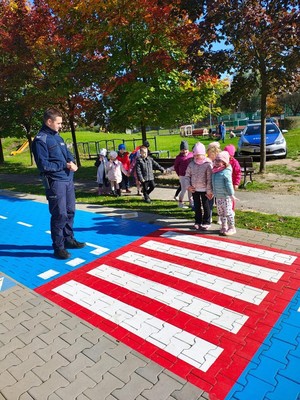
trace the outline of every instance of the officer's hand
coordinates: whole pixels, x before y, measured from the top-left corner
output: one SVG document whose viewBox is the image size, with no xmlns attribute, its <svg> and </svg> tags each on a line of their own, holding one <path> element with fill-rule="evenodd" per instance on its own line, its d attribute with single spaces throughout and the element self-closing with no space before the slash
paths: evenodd
<svg viewBox="0 0 300 400">
<path fill-rule="evenodd" d="M 72 162 L 67 163 L 67 168 L 72 171 L 74 172 L 77 171 L 78 168 L 76 164 L 71 161 Z"/>
</svg>

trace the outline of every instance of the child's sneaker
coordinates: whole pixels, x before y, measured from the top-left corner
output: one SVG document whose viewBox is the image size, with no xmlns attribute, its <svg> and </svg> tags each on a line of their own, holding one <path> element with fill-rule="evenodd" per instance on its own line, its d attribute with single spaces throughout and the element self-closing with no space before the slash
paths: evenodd
<svg viewBox="0 0 300 400">
<path fill-rule="evenodd" d="M 219 235 L 225 236 L 226 230 L 227 232 L 227 227 L 222 227 L 219 232 L 221 234 Z"/>
<path fill-rule="evenodd" d="M 217 225 L 218 223 L 218 225 L 222 225 L 222 221 L 220 217 L 218 217 Z"/>
<path fill-rule="evenodd" d="M 205 224 L 201 225 L 200 229 L 203 230 L 209 230 L 211 227 L 212 226 L 208 224 Z"/>
<path fill-rule="evenodd" d="M 179 197 L 175 195 L 174 198 L 175 201 L 179 201 Z"/>
<path fill-rule="evenodd" d="M 229 229 L 224 233 L 225 235 L 226 236 L 230 236 L 236 234 L 236 230 L 234 227 Z"/>
<path fill-rule="evenodd" d="M 178 205 L 179 208 L 184 209 L 188 209 L 188 205 L 187 207 L 183 202 L 179 202 Z"/>
<path fill-rule="evenodd" d="M 194 227 L 194 229 L 199 230 L 200 229 L 200 225 L 199 224 L 195 224 Z"/>
</svg>

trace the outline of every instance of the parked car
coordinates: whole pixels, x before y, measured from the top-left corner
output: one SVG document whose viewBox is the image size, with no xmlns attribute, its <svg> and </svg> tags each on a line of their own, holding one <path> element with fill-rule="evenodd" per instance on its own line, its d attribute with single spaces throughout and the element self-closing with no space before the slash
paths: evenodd
<svg viewBox="0 0 300 400">
<path fill-rule="evenodd" d="M 238 155 L 249 155 L 255 157 L 259 157 L 261 150 L 261 123 L 249 123 L 244 129 L 239 140 L 238 145 Z M 275 123 L 271 122 L 266 122 L 266 156 L 268 157 L 285 158 L 287 154 L 287 148 L 286 141 L 279 127 Z"/>
</svg>

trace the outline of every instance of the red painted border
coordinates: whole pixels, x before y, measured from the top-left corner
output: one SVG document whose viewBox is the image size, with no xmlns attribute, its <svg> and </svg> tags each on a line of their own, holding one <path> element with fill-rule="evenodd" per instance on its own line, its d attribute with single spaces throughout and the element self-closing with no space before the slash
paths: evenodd
<svg viewBox="0 0 300 400">
<path fill-rule="evenodd" d="M 142 354 L 209 393 L 214 399 L 223 399 L 230 390 L 274 325 L 300 286 L 300 259 L 299 254 L 251 244 L 225 238 L 226 241 L 244 246 L 268 250 L 298 257 L 292 265 L 287 265 L 265 260 L 258 260 L 253 257 L 235 254 L 209 247 L 187 244 L 160 236 L 169 229 L 160 229 L 120 249 L 50 282 L 36 289 L 37 292 L 78 316 L 111 335 Z M 51 290 L 71 279 L 75 280 L 127 303 L 190 332 L 203 338 L 225 349 L 217 360 L 206 373 L 199 370 L 169 354 L 126 330 L 61 296 Z M 118 268 L 200 297 L 249 316 L 248 320 L 237 334 L 233 334 L 158 302 L 87 274 L 85 273 L 104 263 Z M 183 265 L 253 286 L 270 291 L 260 305 L 256 306 L 240 300 L 201 287 L 201 294 L 198 286 L 152 271 L 118 260 L 117 257 L 128 251 L 133 251 Z M 259 279 L 212 267 L 196 262 L 184 260 L 177 257 L 150 250 L 139 246 L 151 239 L 178 246 L 207 252 L 216 255 L 233 259 L 283 271 L 285 275 L 276 283 L 269 283 Z M 181 233 L 192 235 L 197 233 L 192 233 L 171 229 Z M 209 236 L 210 240 L 220 241 L 220 238 Z"/>
</svg>

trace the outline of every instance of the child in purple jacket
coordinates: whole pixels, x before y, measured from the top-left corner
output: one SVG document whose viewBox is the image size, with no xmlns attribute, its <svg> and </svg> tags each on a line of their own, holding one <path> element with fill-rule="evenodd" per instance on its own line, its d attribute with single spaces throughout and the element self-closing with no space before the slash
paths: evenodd
<svg viewBox="0 0 300 400">
<path fill-rule="evenodd" d="M 176 156 L 174 164 L 174 169 L 177 174 L 179 178 L 181 190 L 180 189 L 178 207 L 183 208 L 189 208 L 183 204 L 184 196 L 187 190 L 187 187 L 185 177 L 186 169 L 193 157 L 193 153 L 189 151 L 187 141 L 181 141 L 180 148 L 180 153 Z M 191 207 L 193 207 L 192 193 L 188 190 L 188 196 L 189 202 Z"/>
</svg>

